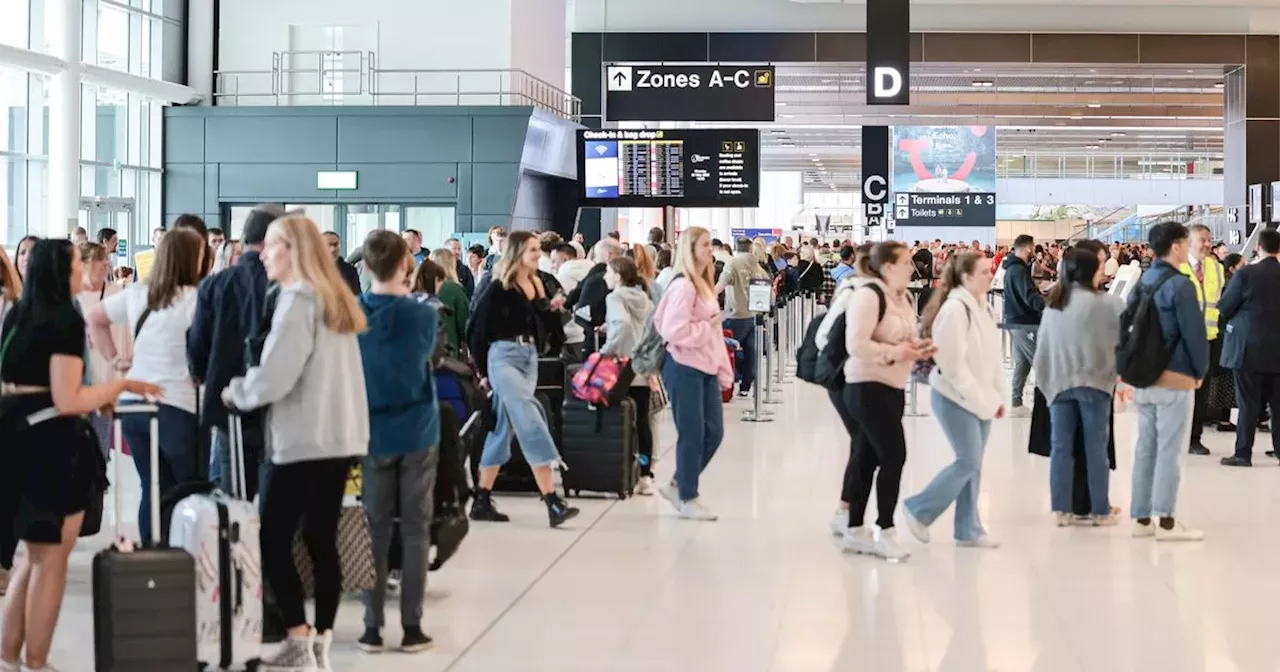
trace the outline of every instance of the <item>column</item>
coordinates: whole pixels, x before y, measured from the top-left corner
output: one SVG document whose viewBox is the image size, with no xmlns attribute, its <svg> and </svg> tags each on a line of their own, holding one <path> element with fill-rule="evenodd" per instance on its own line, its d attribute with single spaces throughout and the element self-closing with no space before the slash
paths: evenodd
<svg viewBox="0 0 1280 672">
<path fill-rule="evenodd" d="M 1229 71 L 1225 76 L 1224 133 L 1224 204 L 1238 209 L 1240 216 L 1237 223 L 1228 223 L 1224 236 L 1231 230 L 1239 231 L 1242 242 L 1253 228 L 1248 225 L 1248 184 L 1264 184 L 1264 191 L 1269 191 L 1271 182 L 1280 180 L 1280 35 L 1251 35 L 1246 39 L 1246 66 Z M 1270 219 L 1269 209 L 1264 217 Z"/>
<path fill-rule="evenodd" d="M 51 55 L 63 60 L 67 65 L 66 70 L 50 78 L 49 99 L 48 184 L 48 207 L 47 238 L 67 237 L 77 225 L 80 193 L 80 122 L 82 62 L 81 31 L 83 8 L 83 0 L 45 0 L 46 29 Z"/>
</svg>

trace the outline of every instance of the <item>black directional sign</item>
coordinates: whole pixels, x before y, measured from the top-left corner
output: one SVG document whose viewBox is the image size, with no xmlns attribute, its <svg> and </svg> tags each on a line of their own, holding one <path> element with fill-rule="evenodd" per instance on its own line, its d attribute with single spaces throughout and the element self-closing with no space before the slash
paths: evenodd
<svg viewBox="0 0 1280 672">
<path fill-rule="evenodd" d="M 885 126 L 863 126 L 861 130 L 862 136 L 862 200 L 866 227 L 878 227 L 886 224 L 886 209 L 889 203 L 890 184 L 889 137 L 889 128 Z"/>
<path fill-rule="evenodd" d="M 867 19 L 867 105 L 909 105 L 910 25 L 909 0 L 869 0 L 866 5 Z"/>
<path fill-rule="evenodd" d="M 772 65 L 703 66 L 611 64 L 605 67 L 606 91 L 605 117 L 607 121 L 698 121 L 721 122 L 771 122 L 775 120 L 774 95 L 775 70 Z"/>
</svg>

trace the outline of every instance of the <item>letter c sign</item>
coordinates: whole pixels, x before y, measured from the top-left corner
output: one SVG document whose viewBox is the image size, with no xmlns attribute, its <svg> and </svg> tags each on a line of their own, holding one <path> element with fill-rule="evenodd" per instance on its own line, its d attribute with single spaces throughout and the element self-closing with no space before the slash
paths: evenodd
<svg viewBox="0 0 1280 672">
<path fill-rule="evenodd" d="M 863 183 L 864 202 L 884 203 L 887 199 L 887 181 L 883 175 L 868 175 Z"/>
</svg>

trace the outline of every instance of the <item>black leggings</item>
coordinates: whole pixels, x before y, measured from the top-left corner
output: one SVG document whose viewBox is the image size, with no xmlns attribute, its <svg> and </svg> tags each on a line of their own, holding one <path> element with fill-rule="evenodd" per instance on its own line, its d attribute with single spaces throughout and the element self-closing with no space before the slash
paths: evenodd
<svg viewBox="0 0 1280 672">
<path fill-rule="evenodd" d="M 906 457 L 906 443 L 902 422 L 905 404 L 904 390 L 873 382 L 846 384 L 843 393 L 846 411 L 859 426 L 854 442 L 852 468 L 846 471 L 851 478 L 846 480 L 845 489 L 850 495 L 849 527 L 859 527 L 863 525 L 873 481 L 876 487 L 878 515 L 877 524 L 881 529 L 894 528 L 894 515 L 898 501 L 902 472 Z"/>
<path fill-rule="evenodd" d="M 337 544 L 337 529 L 346 484 L 352 461 L 346 457 L 275 465 L 272 471 L 270 487 L 266 488 L 261 523 L 261 550 L 264 575 L 271 588 L 287 629 L 307 624 L 303 587 L 293 560 L 292 545 L 295 533 L 302 523 L 303 537 L 314 565 L 315 595 L 315 629 L 321 632 L 332 630 L 338 609 L 342 580 Z"/>
<path fill-rule="evenodd" d="M 638 452 L 641 471 L 641 476 L 652 476 L 652 463 L 654 444 L 651 419 L 649 415 L 651 392 L 648 386 L 639 387 L 635 385 L 629 389 L 628 396 L 635 402 L 638 440 L 639 440 Z"/>
<path fill-rule="evenodd" d="M 828 390 L 829 399 L 837 412 L 850 438 L 849 449 L 849 456 L 843 476 L 840 501 L 847 504 L 852 500 L 853 496 L 852 488 L 854 479 L 854 458 L 857 442 L 856 438 L 859 434 L 859 424 L 848 411 L 843 398 L 844 390 L 843 382 L 839 387 Z"/>
</svg>

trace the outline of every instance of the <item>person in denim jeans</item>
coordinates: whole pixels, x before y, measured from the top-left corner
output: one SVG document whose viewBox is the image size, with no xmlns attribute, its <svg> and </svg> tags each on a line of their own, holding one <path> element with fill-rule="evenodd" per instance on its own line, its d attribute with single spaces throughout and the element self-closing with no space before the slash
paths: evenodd
<svg viewBox="0 0 1280 672">
<path fill-rule="evenodd" d="M 923 491 L 905 501 L 903 507 L 908 528 L 921 543 L 929 543 L 928 527 L 954 502 L 955 508 L 954 538 L 959 546 L 994 549 L 1000 545 L 988 536 L 977 511 L 983 457 L 993 418 L 1003 418 L 1008 387 L 1003 371 L 1000 333 L 986 298 L 994 274 L 991 265 L 981 253 L 966 251 L 951 255 L 944 267 L 940 283 L 922 315 L 922 332 L 939 345 L 930 379 L 933 411 L 955 453 L 957 459 L 938 473 Z"/>
<path fill-rule="evenodd" d="M 716 286 L 717 291 L 726 292 L 724 327 L 732 331 L 733 338 L 742 346 L 743 359 L 737 370 L 740 380 L 738 395 L 744 397 L 748 396 L 756 379 L 757 356 L 756 325 L 759 313 L 750 310 L 750 289 L 753 281 L 770 279 L 756 261 L 751 251 L 751 239 L 741 237 L 735 243 L 736 254 L 725 266 Z"/>
<path fill-rule="evenodd" d="M 1109 440 L 1111 403 L 1117 374 L 1115 352 L 1119 341 L 1121 304 L 1120 299 L 1099 291 L 1105 277 L 1101 258 L 1092 248 L 1080 247 L 1065 253 L 1061 278 L 1050 292 L 1038 335 L 1034 366 L 1037 373 L 1037 386 L 1048 400 L 1051 422 L 1050 487 L 1052 508 L 1059 526 L 1070 526 L 1075 520 L 1072 494 L 1075 473 L 1074 452 L 1077 430 L 1082 431 L 1090 505 L 1088 522 L 1095 526 L 1110 526 L 1116 524 L 1118 511 L 1112 509 L 1109 498 L 1109 462 L 1107 448 Z"/>
<path fill-rule="evenodd" d="M 476 365 L 483 378 L 481 384 L 492 389 L 496 418 L 495 427 L 486 439 L 480 462 L 478 490 L 469 515 L 476 521 L 507 522 L 510 518 L 497 510 L 492 501 L 492 490 L 500 468 L 510 459 L 512 439 L 518 437 L 548 512 L 550 527 L 558 527 L 579 513 L 578 509 L 569 507 L 555 491 L 553 470 L 560 462 L 560 455 L 548 426 L 548 419 L 535 395 L 539 352 L 560 352 L 564 339 L 559 314 L 565 303 L 563 294 L 551 297 L 538 271 L 541 249 L 539 239 L 528 231 L 515 231 L 506 237 L 506 248 L 493 272 L 493 280 L 480 289 L 468 331 L 468 343 Z"/>
<path fill-rule="evenodd" d="M 1152 386 L 1135 390 L 1134 400 L 1139 418 L 1132 482 L 1132 516 L 1136 523 L 1132 534 L 1137 538 L 1154 537 L 1159 541 L 1199 541 L 1204 537 L 1201 531 L 1188 528 L 1174 517 L 1181 472 L 1180 458 L 1189 440 L 1195 392 L 1209 369 L 1209 349 L 1205 324 L 1194 286 L 1178 269 L 1189 258 L 1189 231 L 1182 223 L 1170 221 L 1153 226 L 1149 234 L 1149 243 L 1157 258 L 1142 276 L 1139 285 L 1129 298 L 1130 303 L 1138 302 L 1140 293 L 1154 292 L 1164 344 L 1171 356 L 1164 372 Z"/>
<path fill-rule="evenodd" d="M 677 431 L 676 470 L 672 481 L 659 487 L 659 494 L 675 507 L 682 518 L 707 521 L 717 520 L 717 516 L 701 502 L 699 488 L 700 476 L 716 453 L 724 436 L 722 390 L 733 387 L 733 374 L 724 342 L 720 311 L 715 286 L 713 253 L 709 231 L 693 226 L 682 234 L 675 263 L 678 275 L 672 280 L 654 313 L 654 327 L 666 343 L 667 353 L 662 370 Z"/>
</svg>

